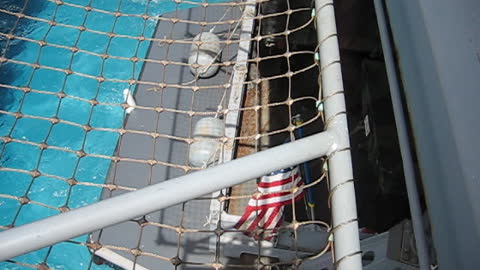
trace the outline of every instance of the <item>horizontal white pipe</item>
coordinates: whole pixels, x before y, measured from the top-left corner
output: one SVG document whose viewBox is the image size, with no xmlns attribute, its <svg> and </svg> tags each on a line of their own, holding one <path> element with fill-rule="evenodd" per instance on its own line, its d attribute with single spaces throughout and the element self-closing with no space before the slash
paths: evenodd
<svg viewBox="0 0 480 270">
<path fill-rule="evenodd" d="M 95 255 L 120 267 L 123 269 L 128 270 L 150 270 L 128 259 L 109 249 L 102 247 L 94 252 Z"/>
<path fill-rule="evenodd" d="M 48 218 L 4 231 L 0 233 L 0 262 L 32 251 L 122 222 L 214 192 L 261 176 L 273 171 L 281 169 L 323 156 L 331 152 L 334 139 L 331 132 L 327 131 L 297 141 L 282 145 L 203 170 L 199 171 L 135 191 L 131 192 Z"/>
<path fill-rule="evenodd" d="M 333 4 L 333 0 L 315 0 L 316 12 L 317 33 L 320 44 L 319 50 L 321 69 L 321 84 L 323 93 L 325 117 L 327 119 L 328 129 L 336 134 L 336 151 L 330 157 L 328 162 L 329 176 L 331 192 L 332 225 L 334 229 L 334 250 L 336 269 L 341 270 L 357 270 L 362 269 L 358 228 L 355 194 L 353 182 L 353 175 L 347 119 L 343 83 L 341 70 L 339 49 Z"/>
</svg>

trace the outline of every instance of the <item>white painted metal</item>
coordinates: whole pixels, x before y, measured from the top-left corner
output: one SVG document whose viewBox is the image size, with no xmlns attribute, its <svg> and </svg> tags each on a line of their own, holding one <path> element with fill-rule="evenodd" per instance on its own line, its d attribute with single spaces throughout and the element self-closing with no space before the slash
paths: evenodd
<svg viewBox="0 0 480 270">
<path fill-rule="evenodd" d="M 369 252 L 372 255 L 371 260 L 364 260 L 364 270 L 418 270 L 418 268 L 388 258 L 387 254 L 389 238 L 390 236 L 389 231 L 384 233 L 380 234 L 361 240 L 361 248 L 365 253 Z M 323 256 L 310 260 L 304 260 L 300 268 L 303 270 L 316 270 L 321 269 L 330 270 L 334 270 L 331 259 L 331 253 L 329 252 Z"/>
<path fill-rule="evenodd" d="M 330 156 L 328 163 L 331 193 L 332 223 L 334 230 L 334 252 L 338 270 L 355 270 L 362 269 L 360 249 L 355 195 L 353 181 L 353 174 L 350 150 L 349 135 L 346 114 L 345 99 L 343 93 L 343 86 L 338 42 L 334 11 L 333 0 L 315 0 L 316 12 L 317 33 L 319 42 L 319 50 L 321 70 L 321 81 L 324 100 L 324 106 L 327 129 L 335 134 L 335 150 Z"/>
<path fill-rule="evenodd" d="M 226 129 L 225 134 L 229 140 L 223 152 L 223 162 L 228 162 L 233 158 L 235 141 L 233 140 L 237 135 L 237 129 L 239 124 L 240 114 L 239 110 L 244 96 L 245 82 L 248 70 L 247 61 L 248 61 L 251 48 L 251 37 L 253 29 L 256 10 L 256 0 L 247 0 L 242 16 L 242 22 L 239 46 L 234 71 L 228 106 L 228 111 L 225 118 Z"/>
<path fill-rule="evenodd" d="M 237 51 L 236 63 L 234 67 L 231 88 L 228 105 L 228 112 L 225 118 L 225 136 L 228 140 L 224 146 L 220 158 L 220 163 L 225 163 L 231 161 L 234 155 L 235 140 L 234 139 L 237 135 L 240 116 L 240 110 L 241 103 L 244 98 L 245 85 L 248 69 L 248 61 L 251 48 L 251 37 L 254 25 L 254 19 L 256 12 L 256 0 L 247 0 L 242 15 L 242 22 L 241 26 L 239 47 Z M 215 230 L 220 218 L 222 207 L 218 200 L 212 200 L 210 205 L 209 228 Z M 216 239 L 210 238 L 209 249 L 216 250 Z M 218 197 L 221 193 L 221 191 L 216 191 L 212 194 L 212 198 Z M 222 191 L 226 195 L 226 189 Z"/>
<path fill-rule="evenodd" d="M 332 133 L 328 131 L 273 148 L 203 170 L 189 174 L 135 191 L 127 193 L 87 206 L 31 223 L 4 231 L 0 233 L 0 261 L 8 259 L 63 241 L 141 216 L 183 202 L 241 183 L 247 180 L 259 177 L 267 173 L 323 156 L 331 151 L 334 138 Z"/>
<path fill-rule="evenodd" d="M 394 65 L 394 57 L 392 53 L 393 50 L 390 45 L 389 34 L 385 12 L 383 8 L 383 1 L 375 0 L 374 2 L 376 11 L 380 35 L 382 43 L 387 72 L 388 81 L 389 81 L 391 97 L 400 145 L 406 146 L 400 148 L 404 170 L 405 180 L 409 203 L 410 213 L 411 213 L 413 229 L 415 234 L 415 239 L 419 260 L 419 265 L 421 270 L 426 270 L 430 268 L 431 263 L 425 232 L 426 225 L 424 225 L 419 195 L 417 188 L 417 181 L 413 162 L 412 155 L 409 145 L 409 137 L 405 123 L 407 122 L 404 116 L 403 107 L 400 100 L 402 99 L 398 85 L 399 79 L 397 76 L 396 69 Z"/>
<path fill-rule="evenodd" d="M 128 259 L 109 249 L 102 247 L 94 252 L 95 255 L 118 266 L 119 266 L 123 269 L 128 270 L 149 270 L 141 265 L 132 261 L 132 260 Z"/>
<path fill-rule="evenodd" d="M 123 91 L 124 100 L 128 106 L 126 110 L 126 113 L 129 114 L 135 109 L 136 103 L 134 98 L 133 95 L 128 88 L 125 88 Z"/>
</svg>

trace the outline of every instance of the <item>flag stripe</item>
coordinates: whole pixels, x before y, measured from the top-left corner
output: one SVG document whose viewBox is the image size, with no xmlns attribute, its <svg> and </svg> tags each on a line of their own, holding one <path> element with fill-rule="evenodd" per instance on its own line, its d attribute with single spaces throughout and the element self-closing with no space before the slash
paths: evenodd
<svg viewBox="0 0 480 270">
<path fill-rule="evenodd" d="M 292 194 L 292 186 L 294 185 L 289 185 L 288 187 L 284 186 L 280 187 L 280 189 L 274 188 L 264 189 L 263 191 L 259 189 L 259 191 L 263 193 L 267 193 L 268 194 L 264 194 L 259 197 L 258 200 L 260 200 L 264 198 L 268 198 L 273 197 L 282 196 L 290 194 Z M 303 181 L 299 181 L 296 183 L 296 187 L 299 187 L 303 185 Z"/>
<path fill-rule="evenodd" d="M 287 179 L 289 182 L 288 184 L 278 185 L 267 187 L 258 187 L 258 191 L 264 193 L 271 193 L 276 191 L 281 192 L 288 192 L 294 184 L 297 184 L 297 186 L 299 182 L 304 183 L 302 182 L 300 177 L 296 177 L 294 181 Z M 260 182 L 259 185 L 261 184 Z"/>
<path fill-rule="evenodd" d="M 280 207 L 275 207 L 273 212 L 271 216 L 270 216 L 265 224 L 265 228 L 269 228 L 273 221 L 278 219 L 278 217 L 282 217 L 283 215 L 283 209 Z M 282 213 L 279 212 L 281 211 Z"/>
<path fill-rule="evenodd" d="M 248 220 L 248 219 L 252 212 L 252 210 L 246 210 L 248 211 L 244 213 L 240 219 L 236 224 L 234 227 L 237 229 L 239 229 L 244 225 L 246 220 Z"/>
<path fill-rule="evenodd" d="M 298 168 L 297 166 L 294 170 L 290 170 L 285 172 L 281 172 L 274 174 L 267 175 L 262 177 L 261 181 L 264 182 L 272 182 L 286 179 L 287 178 L 292 175 L 298 174 L 299 172 Z"/>
<path fill-rule="evenodd" d="M 259 223 L 263 218 L 268 210 L 268 209 L 262 209 L 259 214 L 255 216 L 250 224 L 247 228 L 247 230 L 252 231 L 256 229 L 259 224 Z M 256 211 L 252 212 L 255 214 L 256 214 Z"/>
<path fill-rule="evenodd" d="M 274 193 L 262 195 L 258 200 L 250 200 L 248 205 L 252 207 L 258 206 L 258 207 L 266 205 L 269 205 L 273 203 L 283 202 L 291 200 L 293 196 L 292 192 L 283 192 L 279 193 Z M 302 190 L 298 190 L 295 195 L 295 197 L 302 193 Z M 300 187 L 303 183 L 299 183 L 296 187 Z"/>
<path fill-rule="evenodd" d="M 254 206 L 247 206 L 248 210 L 253 211 L 266 207 L 278 207 L 293 203 L 292 202 L 292 198 L 290 195 L 289 198 L 279 202 L 275 202 L 262 205 Z M 295 197 L 294 200 L 297 201 L 302 198 L 303 198 L 303 192 L 302 192 Z"/>
<path fill-rule="evenodd" d="M 292 177 L 289 177 L 289 178 L 281 180 L 270 182 L 260 182 L 258 185 L 258 187 L 263 188 L 267 188 L 277 186 L 279 186 L 293 182 L 292 181 Z M 294 177 L 296 179 L 300 177 L 301 176 L 297 173 Z"/>
<path fill-rule="evenodd" d="M 294 167 L 275 172 L 262 177 L 258 186 L 258 191 L 262 193 L 267 193 L 258 197 L 253 195 L 249 201 L 244 213 L 238 222 L 233 226 L 237 229 L 245 230 L 245 234 L 252 236 L 256 239 L 272 240 L 276 236 L 277 228 L 283 223 L 283 214 L 285 205 L 291 204 L 294 201 L 301 199 L 303 196 L 303 190 L 301 189 L 293 193 L 291 188 L 303 186 L 303 182 L 299 173 L 298 167 Z M 267 230 L 260 235 L 251 235 L 258 227 Z"/>
</svg>

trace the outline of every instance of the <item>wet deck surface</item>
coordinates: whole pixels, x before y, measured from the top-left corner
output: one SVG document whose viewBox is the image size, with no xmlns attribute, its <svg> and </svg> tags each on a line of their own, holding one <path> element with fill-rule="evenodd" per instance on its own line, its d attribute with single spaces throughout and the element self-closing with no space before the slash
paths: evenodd
<svg viewBox="0 0 480 270">
<path fill-rule="evenodd" d="M 208 251 L 208 235 L 204 233 L 186 233 L 179 238 L 178 234 L 173 230 L 149 225 L 142 228 L 137 222 L 127 222 L 104 229 L 100 235 L 95 235 L 101 244 L 125 247 L 129 249 L 135 249 L 169 258 L 177 256 L 183 261 L 196 262 L 214 262 L 214 254 Z M 226 88 L 215 87 L 195 92 L 191 90 L 168 87 L 162 90 L 153 90 L 150 86 L 140 85 L 135 92 L 136 105 L 167 108 L 189 111 L 215 111 L 220 103 L 226 106 L 228 99 L 228 92 L 222 100 Z M 181 141 L 164 138 L 155 139 L 151 136 L 127 133 L 120 140 L 117 151 L 119 156 L 137 159 L 154 159 L 158 161 L 187 166 L 188 145 Z M 157 112 L 137 109 L 128 116 L 125 129 L 148 131 L 187 138 L 191 138 L 194 125 L 202 116 L 190 117 L 187 113 Z M 112 163 L 107 183 L 139 188 L 177 177 L 186 174 L 183 169 L 162 165 L 151 165 L 129 162 Z M 149 215 L 145 218 L 150 222 L 193 229 L 209 229 L 204 225 L 209 214 L 210 200 L 190 201 L 184 205 L 178 205 Z M 181 84 L 192 81 L 194 78 L 187 66 L 146 63 L 140 80 L 171 84 Z M 160 21 L 156 29 L 155 38 L 184 39 L 191 38 L 202 31 L 210 31 L 209 27 L 203 29 L 198 25 Z M 187 62 L 190 44 L 152 44 L 148 55 L 149 59 Z M 163 17 L 174 17 L 196 21 L 218 21 L 229 7 L 216 6 L 206 9 L 199 7 L 166 14 Z M 175 269 L 172 263 L 152 256 L 141 255 L 136 258 L 137 263 L 149 269 Z M 213 78 L 198 80 L 198 85 L 220 85 L 229 82 L 231 75 L 231 68 L 222 68 Z M 224 48 L 222 55 L 222 61 L 232 60 L 236 58 L 237 46 L 233 44 Z M 230 35 L 234 25 L 220 25 L 213 30 L 223 39 Z M 230 8 L 223 20 L 240 17 L 241 13 L 240 9 Z M 102 198 L 118 195 L 125 191 L 105 191 Z M 131 260 L 136 259 L 130 252 L 114 251 Z M 189 269 L 194 266 L 184 266 L 176 269 Z M 179 190 L 171 192 L 183 192 Z"/>
</svg>

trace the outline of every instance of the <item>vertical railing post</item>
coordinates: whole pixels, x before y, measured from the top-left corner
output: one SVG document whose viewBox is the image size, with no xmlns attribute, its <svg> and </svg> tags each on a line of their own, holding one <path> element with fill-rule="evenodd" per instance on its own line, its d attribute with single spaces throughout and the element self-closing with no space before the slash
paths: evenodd
<svg viewBox="0 0 480 270">
<path fill-rule="evenodd" d="M 344 94 L 340 61 L 340 57 L 334 11 L 333 0 L 315 0 L 316 8 L 316 26 L 319 44 L 321 86 L 323 93 L 324 106 L 327 130 L 335 134 L 335 148 L 329 156 L 328 165 L 331 192 L 330 196 L 332 213 L 332 229 L 334 237 L 334 250 L 336 269 L 341 270 L 356 270 L 362 268 L 355 196 L 351 155 Z"/>
</svg>

